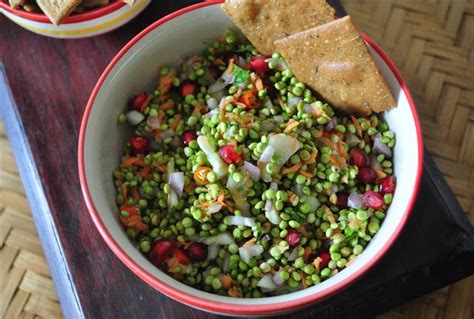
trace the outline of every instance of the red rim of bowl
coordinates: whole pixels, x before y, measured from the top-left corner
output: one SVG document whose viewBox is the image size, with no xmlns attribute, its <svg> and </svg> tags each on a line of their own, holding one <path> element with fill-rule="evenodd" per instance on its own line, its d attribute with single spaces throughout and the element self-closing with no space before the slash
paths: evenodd
<svg viewBox="0 0 474 319">
<path fill-rule="evenodd" d="M 123 2 L 117 1 L 108 5 L 95 9 L 89 10 L 85 12 L 72 15 L 65 18 L 61 23 L 62 24 L 78 23 L 98 18 L 108 14 L 121 8 L 127 4 Z M 38 22 L 52 24 L 52 23 L 46 15 L 42 13 L 33 13 L 22 10 L 16 9 L 12 9 L 4 0 L 0 0 L 0 7 L 13 14 L 20 17 L 30 20 Z"/>
<path fill-rule="evenodd" d="M 351 276 L 322 291 L 305 296 L 299 299 L 277 303 L 252 305 L 234 304 L 214 301 L 181 291 L 161 281 L 143 268 L 135 261 L 131 259 L 110 234 L 95 207 L 89 192 L 85 171 L 84 154 L 84 147 L 86 131 L 90 113 L 96 97 L 105 79 L 115 65 L 131 47 L 151 31 L 168 21 L 194 10 L 220 3 L 223 1 L 208 1 L 184 8 L 160 19 L 145 29 L 129 42 L 125 46 L 113 59 L 107 67 L 94 88 L 85 110 L 79 134 L 78 159 L 79 173 L 82 191 L 90 214 L 101 235 L 118 258 L 139 277 L 151 286 L 172 298 L 192 306 L 210 311 L 236 315 L 266 315 L 286 312 L 307 306 L 315 302 L 326 298 L 356 281 L 382 257 L 391 246 L 403 228 L 411 212 L 416 199 L 420 184 L 423 164 L 423 145 L 420 124 L 414 103 L 407 87 L 395 65 L 375 42 L 365 34 L 361 34 L 365 41 L 380 55 L 396 77 L 407 98 L 416 127 L 418 152 L 417 173 L 413 192 L 399 224 L 386 243 L 369 262 L 364 265 Z"/>
</svg>

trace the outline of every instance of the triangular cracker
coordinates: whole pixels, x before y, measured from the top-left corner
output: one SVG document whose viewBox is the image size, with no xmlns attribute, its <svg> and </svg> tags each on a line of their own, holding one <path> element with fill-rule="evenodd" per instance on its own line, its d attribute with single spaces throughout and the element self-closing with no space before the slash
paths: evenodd
<svg viewBox="0 0 474 319">
<path fill-rule="evenodd" d="M 55 25 L 59 25 L 63 19 L 67 17 L 81 2 L 81 0 L 37 0 L 36 2 L 41 9 Z"/>
<path fill-rule="evenodd" d="M 222 7 L 225 12 L 233 21 L 236 25 L 260 52 L 264 54 L 271 54 L 275 52 L 274 41 L 290 35 L 334 20 L 335 10 L 324 1 L 326 0 L 226 0 Z"/>
<path fill-rule="evenodd" d="M 334 21 L 288 37 L 275 42 L 277 51 L 281 53 L 297 78 L 316 91 L 334 107 L 347 113 L 352 114 L 368 115 L 372 111 L 379 112 L 395 107 L 396 103 L 385 81 L 381 75 L 364 41 L 360 36 L 358 31 L 353 24 L 350 15 Z"/>
<path fill-rule="evenodd" d="M 21 6 L 25 3 L 26 0 L 9 0 L 9 1 L 11 8 L 15 9 Z"/>
</svg>

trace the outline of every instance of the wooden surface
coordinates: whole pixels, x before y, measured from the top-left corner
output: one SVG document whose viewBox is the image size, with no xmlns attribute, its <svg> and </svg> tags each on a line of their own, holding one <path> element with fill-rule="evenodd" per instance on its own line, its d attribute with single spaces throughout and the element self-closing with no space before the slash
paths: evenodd
<svg viewBox="0 0 474 319">
<path fill-rule="evenodd" d="M 41 218 L 41 204 L 32 206 L 42 239 L 56 235 L 64 251 L 59 250 L 50 254 L 51 247 L 47 247 L 49 263 L 58 268 L 62 265 L 57 259 L 64 254 L 71 276 L 78 278 L 95 278 L 95 281 L 78 282 L 75 288 L 66 284 L 58 286 L 59 294 L 72 293 L 92 317 L 107 317 L 107 307 L 122 310 L 122 316 L 133 315 L 129 307 L 119 308 L 110 303 L 129 293 L 152 316 L 165 317 L 164 309 L 173 309 L 165 314 L 168 318 L 193 314 L 193 317 L 208 317 L 203 313 L 195 312 L 155 293 L 152 289 L 139 281 L 113 256 L 100 238 L 89 219 L 78 188 L 75 157 L 78 126 L 84 106 L 92 87 L 111 56 L 131 37 L 156 17 L 171 9 L 171 1 L 161 1 L 160 5 L 153 4 L 155 12 L 149 10 L 135 22 L 117 32 L 89 40 L 64 41 L 42 38 L 23 30 L 0 18 L 2 37 L 0 44 L 0 55 L 6 65 L 12 90 L 20 109 L 22 122 L 31 124 L 22 128 L 30 139 L 29 149 L 23 149 L 25 156 L 32 155 L 44 183 L 28 185 L 27 189 L 42 192 L 52 205 L 53 219 L 46 222 L 60 221 L 62 216 L 69 215 L 69 223 L 60 225 L 57 234 L 47 232 L 48 224 Z M 1 298 L 2 304 L 1 314 L 29 316 L 36 315 L 49 317 L 58 315 L 59 311 L 51 281 L 47 276 L 44 260 L 40 255 L 41 248 L 31 226 L 31 222 L 18 176 L 14 170 L 14 160 L 7 151 L 6 141 L 3 134 L 1 141 L 0 198 L 2 210 L 0 221 Z M 460 140 L 469 140 L 463 144 L 445 141 L 446 149 L 457 147 L 456 157 L 427 143 L 435 153 L 437 161 L 472 220 L 472 193 L 467 193 L 473 187 L 463 189 L 463 185 L 472 185 L 472 143 L 472 97 L 461 84 L 458 95 L 459 107 L 470 109 L 458 116 L 469 128 Z M 386 314 L 390 318 L 414 317 L 437 318 L 470 318 L 473 313 L 473 277 L 455 284 L 452 288 L 445 288 Z M 354 6 L 359 2 L 347 1 L 348 10 L 357 20 L 357 11 L 363 16 L 382 9 L 375 5 Z M 421 112 L 426 136 L 442 144 L 438 130 L 426 130 L 427 119 L 437 121 L 431 112 Z M 467 83 L 469 79 L 458 75 L 457 81 L 449 80 L 446 85 L 451 88 L 455 84 Z M 460 130 L 453 119 L 449 124 L 441 124 L 448 132 Z M 401 8 L 407 12 L 403 18 L 411 16 L 405 6 L 386 1 L 392 10 Z M 380 33 L 386 24 L 379 18 L 379 28 L 371 24 L 370 28 Z M 14 43 L 20 50 L 13 53 L 3 44 Z M 457 107 L 450 94 L 451 112 L 457 115 Z M 72 306 L 62 305 L 70 316 L 77 310 Z M 392 47 L 393 53 L 388 50 L 391 57 L 404 47 Z M 471 22 L 468 3 L 466 17 L 461 20 Z M 22 172 L 24 180 L 34 169 Z M 413 80 L 409 87 L 423 84 Z M 425 55 L 440 57 L 429 50 Z M 424 102 L 425 95 L 414 94 Z M 12 141 L 17 144 L 19 136 L 14 135 Z M 120 274 L 113 279 L 107 274 Z M 144 301 L 143 296 L 156 296 Z M 383 37 L 380 44 L 387 49 Z M 56 281 L 67 275 L 60 273 Z M 387 39 L 390 45 L 394 36 Z M 434 68 L 434 74 L 442 72 Z M 46 61 L 40 57 L 50 56 Z M 460 133 L 451 133 L 459 138 Z M 390 36 L 395 31 L 387 31 Z M 25 158 L 17 158 L 21 163 Z M 460 24 L 464 29 L 472 30 Z"/>
</svg>

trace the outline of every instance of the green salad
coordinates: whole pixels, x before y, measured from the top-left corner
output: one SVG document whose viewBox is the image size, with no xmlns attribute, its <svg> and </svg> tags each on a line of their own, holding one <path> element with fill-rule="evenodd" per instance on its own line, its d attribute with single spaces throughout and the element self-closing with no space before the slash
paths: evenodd
<svg viewBox="0 0 474 319">
<path fill-rule="evenodd" d="M 113 173 L 121 221 L 129 237 L 135 241 L 139 250 L 157 267 L 183 283 L 208 292 L 233 297 L 255 298 L 282 294 L 316 285 L 341 271 L 360 255 L 379 229 L 396 188 L 391 159 L 395 139 L 394 134 L 380 116 L 356 117 L 337 113 L 295 77 L 279 53 L 264 57 L 249 43 L 238 40 L 234 33 L 228 31 L 220 38 L 209 45 L 203 53 L 180 61 L 176 67 L 160 66 L 156 89 L 152 92 L 142 92 L 132 97 L 127 112 L 119 115 L 119 122 L 134 128 L 126 144 L 120 166 Z"/>
</svg>

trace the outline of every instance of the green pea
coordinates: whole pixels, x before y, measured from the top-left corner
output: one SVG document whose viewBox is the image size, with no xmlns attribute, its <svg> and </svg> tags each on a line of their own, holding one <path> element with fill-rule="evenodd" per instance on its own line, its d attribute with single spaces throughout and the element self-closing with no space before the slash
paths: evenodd
<svg viewBox="0 0 474 319">
<path fill-rule="evenodd" d="M 270 249 L 270 255 L 275 258 L 277 259 L 280 258 L 281 254 L 281 252 L 279 248 L 275 246 Z"/>
<path fill-rule="evenodd" d="M 150 242 L 148 241 L 141 241 L 140 244 L 140 248 L 144 253 L 148 253 L 151 247 L 150 246 Z"/>
<path fill-rule="evenodd" d="M 356 255 L 360 255 L 358 254 L 362 253 L 363 249 L 363 246 L 358 244 L 353 247 L 353 253 Z"/>
<path fill-rule="evenodd" d="M 279 274 L 280 278 L 285 281 L 289 279 L 289 277 L 290 277 L 288 272 L 285 270 L 281 270 Z"/>
</svg>

